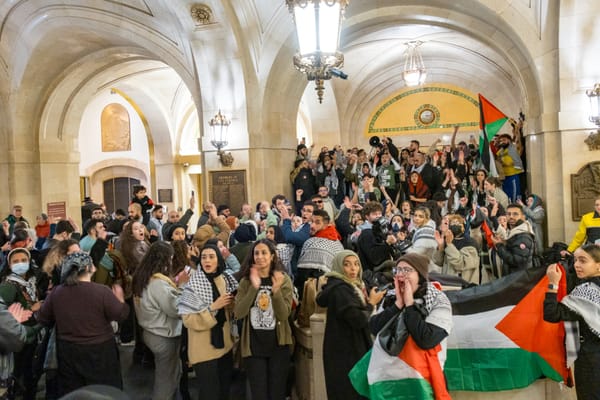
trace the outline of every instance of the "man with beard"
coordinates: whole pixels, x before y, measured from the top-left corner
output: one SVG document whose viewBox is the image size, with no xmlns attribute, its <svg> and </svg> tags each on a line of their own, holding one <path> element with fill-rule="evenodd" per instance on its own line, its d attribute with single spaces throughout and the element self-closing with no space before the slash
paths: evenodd
<svg viewBox="0 0 600 400">
<path fill-rule="evenodd" d="M 517 201 L 517 197 L 521 197 L 520 176 L 518 176 L 524 172 L 523 163 L 521 159 L 517 148 L 514 144 L 510 135 L 508 134 L 503 134 L 499 136 L 498 143 L 499 150 L 497 151 L 496 156 L 500 161 L 502 165 L 502 169 L 505 177 L 502 187 L 504 192 L 508 195 L 509 200 L 513 203 Z"/>
<path fill-rule="evenodd" d="M 507 206 L 506 213 L 509 231 L 506 240 L 502 240 L 497 235 L 491 236 L 499 256 L 503 262 L 503 272 L 502 276 L 523 269 L 531 268 L 534 251 L 535 241 L 533 230 L 528 220 L 526 220 L 525 215 L 521 206 L 513 203 Z"/>
<path fill-rule="evenodd" d="M 344 249 L 340 241 L 341 237 L 333 225 L 327 212 L 323 210 L 314 210 L 310 224 L 310 238 L 306 240 L 302 248 L 298 262 L 298 271 L 294 283 L 301 293 L 304 286 L 304 282 L 311 277 L 317 278 L 330 270 L 335 255 Z"/>
</svg>

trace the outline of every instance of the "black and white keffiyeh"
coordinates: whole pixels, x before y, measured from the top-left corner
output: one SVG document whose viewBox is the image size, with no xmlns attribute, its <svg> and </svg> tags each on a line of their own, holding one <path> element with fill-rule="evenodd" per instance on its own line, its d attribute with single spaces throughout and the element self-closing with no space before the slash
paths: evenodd
<svg viewBox="0 0 600 400">
<path fill-rule="evenodd" d="M 30 280 L 26 280 L 18 274 L 12 273 L 6 277 L 6 282 L 11 282 L 16 285 L 24 288 L 29 298 L 28 301 L 31 301 L 31 303 L 37 302 L 36 280 L 35 276 L 28 279 Z"/>
<path fill-rule="evenodd" d="M 184 287 L 181 296 L 179 297 L 177 306 L 179 315 L 193 314 L 207 309 L 213 302 L 213 292 L 211 283 L 200 266 L 192 275 L 189 281 Z M 222 275 L 225 281 L 227 293 L 231 293 L 238 289 L 238 283 L 232 275 L 225 271 Z"/>
<path fill-rule="evenodd" d="M 585 282 L 575 287 L 571 293 L 563 298 L 560 302 L 576 313 L 580 315 L 588 326 L 591 332 L 600 338 L 600 287 L 593 282 Z M 577 356 L 579 348 L 579 335 L 578 322 L 565 321 L 567 356 L 568 365 L 572 365 Z"/>
</svg>

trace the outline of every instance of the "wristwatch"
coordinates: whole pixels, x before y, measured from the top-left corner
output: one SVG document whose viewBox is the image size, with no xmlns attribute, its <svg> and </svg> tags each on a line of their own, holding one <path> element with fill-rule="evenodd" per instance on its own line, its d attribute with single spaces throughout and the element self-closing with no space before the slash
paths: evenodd
<svg viewBox="0 0 600 400">
<path fill-rule="evenodd" d="M 551 290 L 558 290 L 559 287 L 558 284 L 555 284 L 551 283 L 548 285 L 548 289 Z"/>
</svg>

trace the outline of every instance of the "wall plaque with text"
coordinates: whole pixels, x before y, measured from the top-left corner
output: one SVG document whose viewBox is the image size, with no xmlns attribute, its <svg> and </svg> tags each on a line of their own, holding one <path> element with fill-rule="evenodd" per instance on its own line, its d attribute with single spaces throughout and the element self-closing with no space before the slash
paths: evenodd
<svg viewBox="0 0 600 400">
<path fill-rule="evenodd" d="M 223 203 L 229 206 L 233 215 L 237 215 L 242 205 L 247 202 L 246 174 L 246 170 L 229 170 L 227 171 L 214 171 L 210 172 L 209 189 L 210 199 L 217 207 Z"/>
<path fill-rule="evenodd" d="M 66 202 L 53 202 L 47 203 L 47 213 L 48 217 L 51 222 L 55 220 L 55 219 L 66 220 L 67 216 L 66 211 Z"/>
<path fill-rule="evenodd" d="M 173 202 L 173 190 L 171 189 L 158 189 L 158 203 L 169 203 Z"/>
</svg>

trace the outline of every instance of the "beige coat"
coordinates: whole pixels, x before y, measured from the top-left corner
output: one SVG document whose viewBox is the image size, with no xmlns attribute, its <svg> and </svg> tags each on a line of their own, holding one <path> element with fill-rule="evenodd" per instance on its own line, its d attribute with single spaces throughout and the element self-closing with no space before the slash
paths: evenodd
<svg viewBox="0 0 600 400">
<path fill-rule="evenodd" d="M 211 343 L 211 330 L 217 323 L 216 319 L 210 311 L 206 310 L 193 314 L 182 315 L 182 320 L 188 331 L 188 356 L 191 364 L 217 359 L 228 353 L 233 348 L 233 341 L 231 335 L 231 329 L 230 318 L 232 311 L 229 306 L 226 310 L 226 320 L 223 326 L 224 348 L 220 349 L 214 348 Z M 225 281 L 222 275 L 215 278 L 215 283 L 220 294 L 226 293 L 226 288 Z"/>
</svg>

